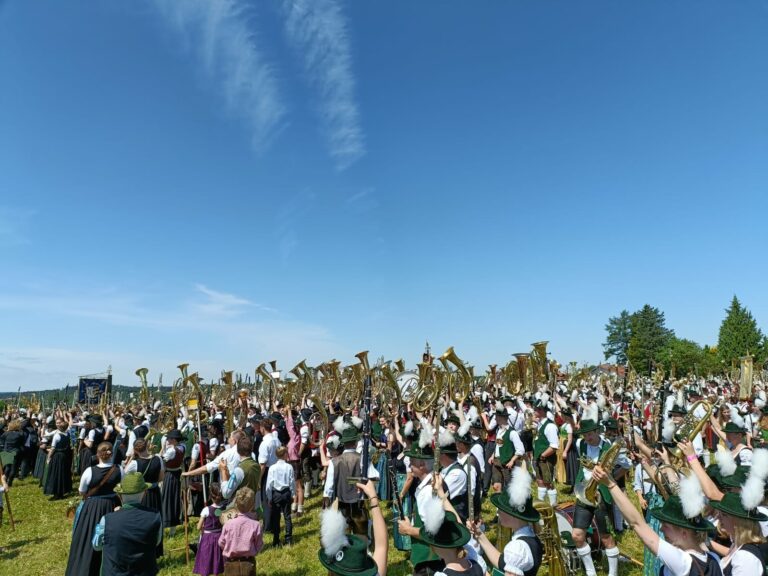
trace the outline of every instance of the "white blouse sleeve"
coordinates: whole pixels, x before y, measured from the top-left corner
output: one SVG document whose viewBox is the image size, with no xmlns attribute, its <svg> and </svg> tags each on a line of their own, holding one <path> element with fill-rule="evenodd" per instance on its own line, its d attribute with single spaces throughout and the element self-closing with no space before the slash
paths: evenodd
<svg viewBox="0 0 768 576">
<path fill-rule="evenodd" d="M 91 468 L 90 467 L 84 471 L 81 477 L 79 488 L 79 493 L 87 493 L 91 478 L 92 474 Z"/>
<path fill-rule="evenodd" d="M 670 573 L 674 576 L 689 576 L 692 563 L 692 559 L 690 554 L 683 551 L 664 540 L 659 539 L 658 557 L 667 568 Z"/>
<path fill-rule="evenodd" d="M 504 570 L 505 574 L 512 574 L 516 576 L 523 576 L 524 572 L 532 568 L 534 564 L 533 556 L 529 547 L 522 539 L 512 540 L 505 546 L 503 555 L 504 559 Z"/>
<path fill-rule="evenodd" d="M 764 574 L 764 567 L 758 558 L 753 554 L 747 551 L 739 550 L 732 556 L 730 563 L 732 569 L 731 576 L 749 576 Z"/>
</svg>

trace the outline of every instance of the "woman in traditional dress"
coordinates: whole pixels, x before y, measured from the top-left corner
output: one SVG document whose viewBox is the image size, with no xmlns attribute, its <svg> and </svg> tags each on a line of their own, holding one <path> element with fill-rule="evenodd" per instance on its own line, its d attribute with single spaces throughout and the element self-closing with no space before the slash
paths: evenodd
<svg viewBox="0 0 768 576">
<path fill-rule="evenodd" d="M 39 484 L 43 489 L 45 486 L 44 478 L 48 457 L 48 450 L 52 431 L 48 429 L 50 425 L 46 423 L 41 426 L 40 441 L 38 448 L 33 472 L 33 476 L 39 480 Z"/>
<path fill-rule="evenodd" d="M 51 439 L 51 446 L 48 455 L 48 459 L 44 494 L 51 496 L 51 500 L 61 499 L 72 491 L 72 477 L 71 472 L 73 451 L 71 445 L 67 422 L 60 418 L 56 418 L 56 425 L 57 429 Z"/>
<path fill-rule="evenodd" d="M 143 437 L 134 441 L 133 454 L 126 462 L 123 468 L 123 474 L 135 472 L 141 473 L 148 486 L 140 503 L 146 507 L 162 513 L 162 502 L 159 484 L 164 478 L 164 463 L 160 455 L 149 455 L 147 442 Z M 156 552 L 158 557 L 163 556 L 163 545 L 161 540 Z"/>
<path fill-rule="evenodd" d="M 564 468 L 565 479 L 563 483 L 571 492 L 575 483 L 575 479 L 578 473 L 579 465 L 579 460 L 577 451 L 575 445 L 575 426 L 573 412 L 568 408 L 564 408 L 559 412 L 564 421 L 559 430 L 560 444 L 562 449 L 560 462 Z"/>
<path fill-rule="evenodd" d="M 396 484 L 393 489 L 399 492 L 403 510 L 399 510 L 395 507 L 392 514 L 393 532 L 393 539 L 396 549 L 408 552 L 411 548 L 411 541 L 410 536 L 400 534 L 398 523 L 401 516 L 408 519 L 412 514 L 412 507 L 411 492 L 412 476 L 410 472 L 410 459 L 406 452 L 410 450 L 418 434 L 411 419 L 406 421 L 403 427 L 399 427 L 399 419 L 395 417 L 395 438 L 399 448 L 397 456 L 393 456 L 393 462 Z"/>
<path fill-rule="evenodd" d="M 388 470 L 390 456 L 394 440 L 394 436 L 391 432 L 391 423 L 386 417 L 379 417 L 379 424 L 380 432 L 377 438 L 372 436 L 372 442 L 378 453 L 378 459 L 375 466 L 379 474 L 379 481 L 377 487 L 377 493 L 381 501 L 388 501 L 390 498 L 390 491 L 392 488 L 390 484 Z"/>
<path fill-rule="evenodd" d="M 661 576 L 722 576 L 722 571 L 716 555 L 704 551 L 703 545 L 706 540 L 707 532 L 713 528 L 712 524 L 700 515 L 706 502 L 698 480 L 694 475 L 680 481 L 680 496 L 674 494 L 668 498 L 663 507 L 650 511 L 661 523 L 661 528 L 665 539 L 661 539 L 645 521 L 642 514 L 634 505 L 609 474 L 598 464 L 592 471 L 592 478 L 608 488 L 615 504 L 623 514 L 627 522 L 647 548 L 661 560 L 664 566 Z"/>
<path fill-rule="evenodd" d="M 82 473 L 79 490 L 83 500 L 76 513 L 65 576 L 99 576 L 101 567 L 101 552 L 94 550 L 92 543 L 95 527 L 103 516 L 113 511 L 118 502 L 113 488 L 121 481 L 120 468 L 109 463 L 112 457 L 112 445 L 104 441 L 96 449 L 98 464 L 90 467 Z"/>
<path fill-rule="evenodd" d="M 166 446 L 161 457 L 165 463 L 165 470 L 161 500 L 161 511 L 164 528 L 171 528 L 170 535 L 174 535 L 176 526 L 183 524 L 181 519 L 182 513 L 181 490 L 180 480 L 184 458 L 184 446 L 180 444 L 182 436 L 178 428 L 170 431 L 166 437 Z"/>
</svg>

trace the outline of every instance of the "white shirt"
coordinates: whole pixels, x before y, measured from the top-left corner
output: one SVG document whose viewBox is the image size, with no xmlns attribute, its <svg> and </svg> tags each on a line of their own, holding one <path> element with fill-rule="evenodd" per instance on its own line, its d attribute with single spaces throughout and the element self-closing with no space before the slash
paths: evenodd
<svg viewBox="0 0 768 576">
<path fill-rule="evenodd" d="M 642 465 L 636 465 L 634 474 L 633 491 L 639 491 L 643 494 L 656 493 L 655 485 L 648 474 L 643 468 Z"/>
<path fill-rule="evenodd" d="M 478 443 L 476 443 L 471 446 L 470 452 L 475 458 L 478 462 L 480 469 L 481 474 L 485 474 L 485 467 L 486 459 L 484 455 L 482 446 Z"/>
<path fill-rule="evenodd" d="M 218 469 L 219 462 L 222 460 L 226 461 L 228 469 L 231 475 L 240 463 L 240 457 L 237 451 L 237 445 L 227 447 L 227 449 L 218 455 L 210 462 L 205 465 L 207 472 L 212 473 Z"/>
<path fill-rule="evenodd" d="M 475 467 L 470 464 L 469 469 L 470 483 L 470 487 L 472 494 L 475 494 L 476 487 L 477 483 L 476 478 L 476 472 Z M 467 459 L 469 458 L 469 454 L 465 454 L 463 455 L 458 455 L 457 461 L 462 467 L 467 472 Z"/>
<path fill-rule="evenodd" d="M 694 555 L 703 562 L 707 562 L 707 554 L 703 552 L 697 553 L 684 551 L 674 546 L 663 539 L 659 539 L 658 557 L 665 566 L 664 571 L 665 576 L 689 576 L 693 561 L 691 556 Z M 692 576 L 697 576 L 695 572 Z"/>
<path fill-rule="evenodd" d="M 558 429 L 556 425 L 551 420 L 547 419 L 548 420 L 545 425 L 539 427 L 538 432 L 541 433 L 543 432 L 548 442 L 550 447 L 556 450 L 558 449 L 559 445 Z"/>
<path fill-rule="evenodd" d="M 133 458 L 128 464 L 123 466 L 123 475 L 139 471 L 137 470 L 137 460 Z M 163 458 L 159 458 L 162 472 L 165 470 L 165 462 Z M 149 459 L 151 465 L 151 460 L 158 456 L 153 456 Z"/>
<path fill-rule="evenodd" d="M 258 461 L 259 464 L 263 464 L 267 466 L 272 466 L 277 461 L 276 450 L 280 445 L 279 440 L 272 434 L 265 435 L 259 448 Z"/>
<path fill-rule="evenodd" d="M 527 525 L 515 531 L 511 539 L 506 545 L 503 551 L 504 563 L 504 572 L 518 576 L 523 576 L 524 572 L 534 567 L 534 559 L 531 551 L 527 543 L 520 538 L 525 537 L 534 537 L 535 535 L 531 526 Z"/>
<path fill-rule="evenodd" d="M 744 550 L 739 549 L 731 556 L 729 562 L 727 556 L 720 560 L 720 565 L 723 570 L 730 564 L 732 568 L 731 576 L 761 576 L 764 572 L 764 568 L 760 560 L 753 554 Z"/>
<path fill-rule="evenodd" d="M 467 480 L 467 475 L 465 470 L 460 463 L 456 462 L 440 470 L 440 474 L 448 489 L 447 492 L 449 498 L 455 498 L 459 495 L 466 494 Z"/>
<path fill-rule="evenodd" d="M 284 460 L 278 459 L 274 466 L 270 466 L 267 477 L 265 488 L 266 496 L 267 500 L 271 500 L 273 491 L 279 491 L 286 488 L 290 488 L 291 495 L 295 497 L 296 489 L 293 467 Z"/>
</svg>

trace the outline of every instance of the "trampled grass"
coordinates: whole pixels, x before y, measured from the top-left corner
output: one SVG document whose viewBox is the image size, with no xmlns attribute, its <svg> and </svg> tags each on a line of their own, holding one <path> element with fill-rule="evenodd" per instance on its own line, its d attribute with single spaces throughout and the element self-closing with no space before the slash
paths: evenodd
<svg viewBox="0 0 768 576">
<path fill-rule="evenodd" d="M 24 576 L 61 575 L 65 570 L 71 537 L 71 524 L 65 517 L 67 500 L 51 502 L 41 492 L 35 479 L 29 478 L 22 481 L 16 481 L 10 492 L 12 509 L 17 523 L 15 531 L 11 531 L 6 508 L 0 533 L 0 576 Z M 318 560 L 320 497 L 316 495 L 309 500 L 308 511 L 294 521 L 295 545 L 274 550 L 270 545 L 271 535 L 265 536 L 265 548 L 257 558 L 257 573 L 277 576 L 326 575 Z M 161 576 L 187 576 L 191 574 L 195 558 L 191 554 L 189 567 L 185 563 L 183 530 L 179 530 L 173 538 L 165 538 L 166 555 L 160 560 Z M 392 576 L 403 576 L 412 572 L 406 553 L 395 550 L 390 537 L 389 563 L 388 574 Z M 642 561 L 643 547 L 633 532 L 626 530 L 618 539 L 622 553 Z M 640 576 L 643 569 L 630 563 L 621 563 L 620 576 Z M 494 516 L 494 508 L 487 500 L 483 507 L 483 515 L 488 521 Z M 198 536 L 192 521 L 190 525 L 189 541 L 195 542 Z M 539 572 L 541 576 L 548 576 L 547 567 L 543 565 Z M 566 501 L 572 499 L 560 493 L 559 500 Z M 387 520 L 391 517 L 389 509 L 383 507 Z M 495 530 L 491 530 L 491 539 L 495 539 Z"/>
</svg>

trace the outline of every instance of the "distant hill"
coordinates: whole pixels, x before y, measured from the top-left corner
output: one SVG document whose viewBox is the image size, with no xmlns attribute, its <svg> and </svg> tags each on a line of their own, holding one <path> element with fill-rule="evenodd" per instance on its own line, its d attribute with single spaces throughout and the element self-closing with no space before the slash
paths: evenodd
<svg viewBox="0 0 768 576">
<path fill-rule="evenodd" d="M 65 388 L 36 391 L 26 391 L 22 389 L 21 394 L 23 404 L 31 398 L 32 394 L 35 394 L 37 399 L 42 401 L 44 407 L 48 408 L 57 402 L 64 401 L 66 396 L 66 401 L 71 405 L 78 388 L 75 386 L 70 386 L 68 391 L 65 395 Z M 133 394 L 136 398 L 140 391 L 140 386 L 131 386 L 113 385 L 112 390 L 112 398 L 122 401 L 130 401 L 130 395 Z M 14 400 L 18 397 L 18 392 L 0 392 L 0 399 L 5 400 Z M 161 395 L 164 399 L 171 390 L 164 386 L 161 390 Z M 154 388 L 150 388 L 150 395 L 154 397 L 157 396 L 157 392 Z"/>
</svg>

